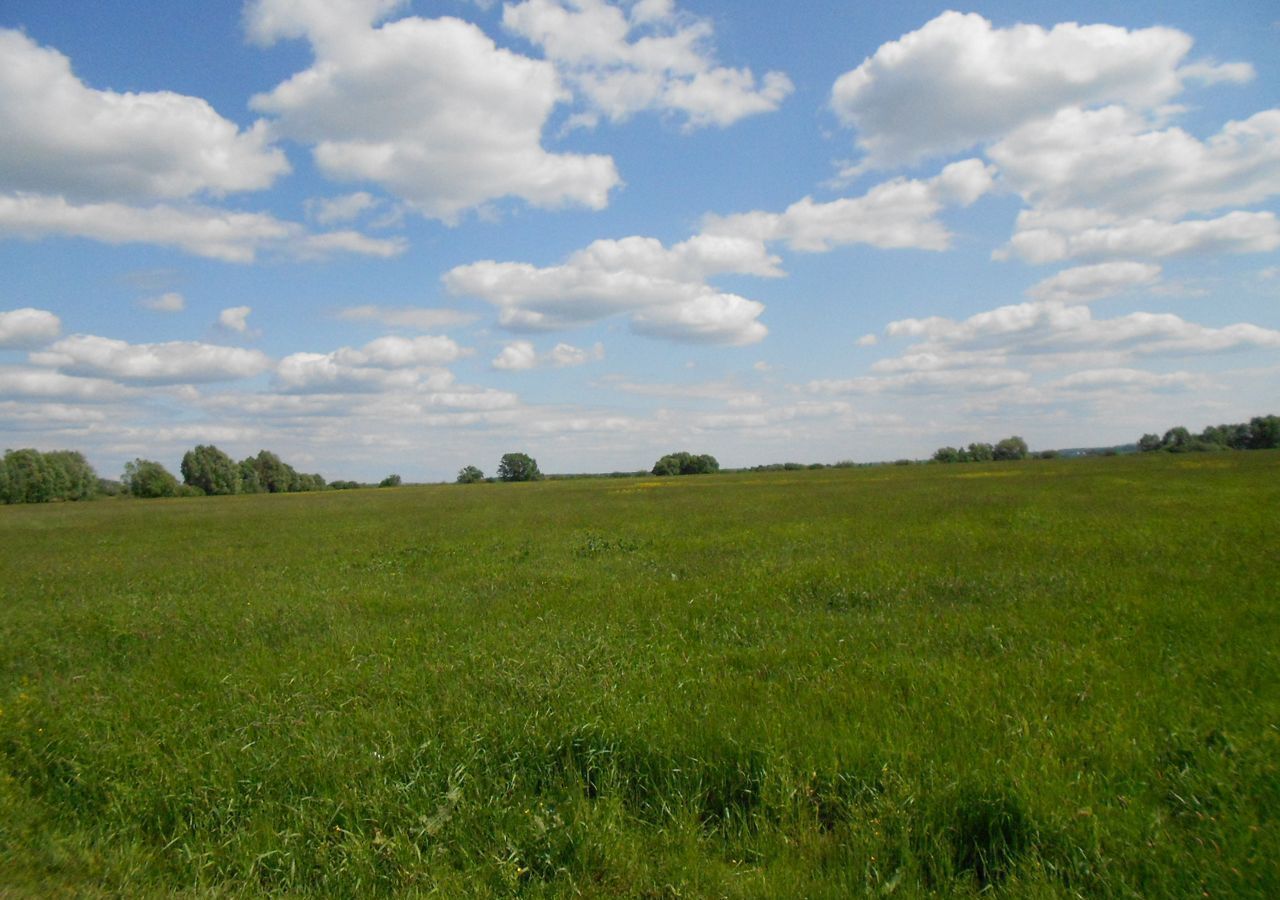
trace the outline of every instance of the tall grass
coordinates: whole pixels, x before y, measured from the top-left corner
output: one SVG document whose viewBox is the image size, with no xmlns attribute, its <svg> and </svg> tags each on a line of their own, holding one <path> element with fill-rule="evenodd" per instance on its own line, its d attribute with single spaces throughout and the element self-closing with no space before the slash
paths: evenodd
<svg viewBox="0 0 1280 900">
<path fill-rule="evenodd" d="M 845 896 L 862 893 L 1123 896 L 1280 895 L 1280 672 L 1279 454 L 1262 452 L 1192 460 L 1161 456 L 962 467 L 886 467 L 655 480 L 602 480 L 0 508 L 0 896 L 196 894 L 531 896 Z"/>
</svg>

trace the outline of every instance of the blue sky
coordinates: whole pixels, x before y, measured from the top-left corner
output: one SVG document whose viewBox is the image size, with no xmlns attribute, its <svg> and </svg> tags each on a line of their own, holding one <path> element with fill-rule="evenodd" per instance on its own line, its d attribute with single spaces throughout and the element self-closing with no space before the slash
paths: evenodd
<svg viewBox="0 0 1280 900">
<path fill-rule="evenodd" d="M 238 459 L 264 448 L 327 478 L 446 480 L 468 463 L 491 472 L 504 451 L 525 450 L 550 472 L 634 470 L 677 448 L 715 454 L 723 465 L 927 457 L 937 446 L 1021 435 L 1035 448 L 1111 444 L 1181 423 L 1193 428 L 1280 411 L 1280 13 L 1268 3 L 996 3 L 954 10 L 924 3 L 498 0 L 258 0 L 199 4 L 6 1 L 0 16 L 0 437 L 5 447 L 78 448 L 108 477 L 138 455 L 175 468 L 186 448 L 213 442 Z"/>
</svg>

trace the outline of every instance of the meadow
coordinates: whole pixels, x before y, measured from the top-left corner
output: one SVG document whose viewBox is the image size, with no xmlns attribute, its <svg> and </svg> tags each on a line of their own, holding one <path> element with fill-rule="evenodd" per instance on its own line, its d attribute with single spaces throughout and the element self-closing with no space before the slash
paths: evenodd
<svg viewBox="0 0 1280 900">
<path fill-rule="evenodd" d="M 1126 897 L 1280 897 L 1280 452 L 1229 453 L 456 486 L 147 501 L 120 500 L 0 507 L 0 896 L 248 896 L 809 897 L 959 895 Z"/>
</svg>

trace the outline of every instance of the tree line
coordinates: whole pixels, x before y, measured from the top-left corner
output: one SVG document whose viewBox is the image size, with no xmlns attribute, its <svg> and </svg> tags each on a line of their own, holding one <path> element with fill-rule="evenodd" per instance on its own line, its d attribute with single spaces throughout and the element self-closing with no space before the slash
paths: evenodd
<svg viewBox="0 0 1280 900">
<path fill-rule="evenodd" d="M 7 450 L 0 462 L 0 501 L 7 504 L 83 500 L 122 494 L 142 498 L 263 493 L 282 493 L 372 487 L 361 482 L 337 480 L 329 484 L 320 474 L 302 473 L 266 449 L 237 463 L 214 445 L 198 445 L 183 456 L 180 467 L 181 481 L 160 462 L 138 458 L 126 463 L 119 482 L 100 478 L 81 452 L 64 450 L 44 452 L 33 449 Z M 398 486 L 401 482 L 399 475 L 390 475 L 379 486 Z"/>
<path fill-rule="evenodd" d="M 1160 451 L 1177 453 L 1234 450 L 1280 449 L 1280 415 L 1256 416 L 1247 423 L 1226 424 L 1206 427 L 1199 435 L 1192 434 L 1187 428 L 1180 426 L 1169 429 L 1161 436 L 1154 434 L 1143 434 L 1137 445 L 1139 452 L 1151 452 Z"/>
<path fill-rule="evenodd" d="M 1028 458 L 1030 452 L 1027 443 L 1018 435 L 1001 440 L 995 444 L 985 443 L 970 443 L 966 448 L 940 447 L 932 456 L 933 462 L 946 463 L 961 463 L 1022 460 Z"/>
</svg>

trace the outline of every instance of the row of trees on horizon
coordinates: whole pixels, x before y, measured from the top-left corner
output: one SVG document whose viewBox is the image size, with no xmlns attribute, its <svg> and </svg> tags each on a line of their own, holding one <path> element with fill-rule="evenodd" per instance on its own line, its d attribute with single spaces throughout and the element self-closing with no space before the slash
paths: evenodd
<svg viewBox="0 0 1280 900">
<path fill-rule="evenodd" d="M 1248 423 L 1227 424 L 1207 427 L 1198 435 L 1192 434 L 1187 428 L 1180 426 L 1169 429 L 1161 436 L 1154 434 L 1145 434 L 1139 439 L 1137 447 L 1140 452 L 1162 451 L 1176 453 L 1233 450 L 1280 449 L 1280 415 L 1253 417 Z"/>
<path fill-rule="evenodd" d="M 43 452 L 30 448 L 6 451 L 0 461 L 0 502 L 7 504 L 84 500 L 122 494 L 143 498 L 260 493 L 285 493 L 374 487 L 367 483 L 339 480 L 328 482 L 321 475 L 301 473 L 267 449 L 238 462 L 213 445 L 198 445 L 183 456 L 180 468 L 182 482 L 157 461 L 137 459 L 127 463 L 119 482 L 100 478 L 81 452 L 66 450 Z M 1160 435 L 1144 434 L 1136 444 L 1120 450 L 1180 452 L 1280 449 L 1280 415 L 1254 416 L 1248 423 L 1208 426 L 1197 436 L 1181 425 Z M 993 444 L 973 442 L 964 448 L 941 447 L 930 458 L 933 463 L 957 463 L 1050 458 L 1059 454 L 1054 449 L 1032 454 L 1023 438 L 1015 435 Z M 545 477 L 534 458 L 520 451 L 502 455 L 495 478 L 487 477 L 480 468 L 470 464 L 459 471 L 456 483 L 537 481 Z M 683 451 L 662 456 L 649 471 L 612 473 L 619 476 L 711 474 L 721 470 L 714 456 Z M 823 464 L 786 463 L 751 467 L 751 472 L 829 467 Z M 395 487 L 402 483 L 400 475 L 391 474 L 376 486 Z M 850 467 L 858 464 L 846 460 L 833 467 Z"/>
</svg>

